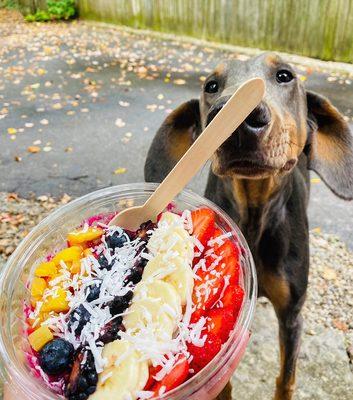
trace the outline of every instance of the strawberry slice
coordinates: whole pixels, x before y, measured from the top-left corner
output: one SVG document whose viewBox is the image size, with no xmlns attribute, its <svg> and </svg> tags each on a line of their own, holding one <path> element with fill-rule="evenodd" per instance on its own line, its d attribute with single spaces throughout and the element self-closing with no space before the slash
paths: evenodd
<svg viewBox="0 0 353 400">
<path fill-rule="evenodd" d="M 143 390 L 145 391 L 149 391 L 152 387 L 154 385 L 157 383 L 158 383 L 154 378 L 157 373 L 163 368 L 159 365 L 155 367 L 151 365 L 150 367 L 149 365 L 149 376 L 146 384 Z"/>
<path fill-rule="evenodd" d="M 155 383 L 149 390 L 153 392 L 153 397 L 159 395 L 161 389 L 164 388 L 164 393 L 169 391 L 177 387 L 183 383 L 187 379 L 189 375 L 189 364 L 187 359 L 184 355 L 180 355 L 177 360 L 172 370 L 160 381 Z"/>
<path fill-rule="evenodd" d="M 231 285 L 226 288 L 226 289 L 220 301 L 222 307 L 225 308 L 233 310 L 233 312 L 235 319 L 236 319 L 243 303 L 244 295 L 244 290 L 238 285 Z"/>
<path fill-rule="evenodd" d="M 206 247 L 207 243 L 212 236 L 214 232 L 215 228 L 215 214 L 212 210 L 205 208 L 201 208 L 195 210 L 191 212 L 191 216 L 193 225 L 193 235 Z"/>
<path fill-rule="evenodd" d="M 225 284 L 224 276 L 216 271 L 207 272 L 202 271 L 198 275 L 201 279 L 195 281 L 194 286 L 192 297 L 193 303 L 195 305 L 195 309 L 191 317 L 191 322 L 194 323 L 198 321 L 200 317 L 206 314 L 206 313 L 219 298 Z"/>
<path fill-rule="evenodd" d="M 198 347 L 192 344 L 188 344 L 188 349 L 189 353 L 193 356 L 190 366 L 194 371 L 196 373 L 205 367 L 216 355 L 220 351 L 222 344 L 221 338 L 211 332 L 207 334 L 207 338 L 203 347 Z"/>
<path fill-rule="evenodd" d="M 215 308 L 217 309 L 212 309 L 208 311 L 207 316 L 207 323 L 206 327 L 208 331 L 221 338 L 222 343 L 226 342 L 229 337 L 229 335 L 234 326 L 235 322 L 234 313 L 232 308 Z"/>
</svg>

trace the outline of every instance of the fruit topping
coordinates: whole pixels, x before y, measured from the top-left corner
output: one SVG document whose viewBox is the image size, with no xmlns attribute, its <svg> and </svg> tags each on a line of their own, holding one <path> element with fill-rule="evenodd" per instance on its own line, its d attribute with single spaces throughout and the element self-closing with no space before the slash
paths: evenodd
<svg viewBox="0 0 353 400">
<path fill-rule="evenodd" d="M 75 333 L 76 335 L 80 335 L 84 326 L 90 321 L 91 315 L 87 309 L 85 308 L 83 304 L 81 304 L 75 309 L 70 313 L 68 325 L 69 329 Z"/>
<path fill-rule="evenodd" d="M 60 339 L 55 339 L 48 343 L 43 347 L 39 353 L 39 363 L 44 372 L 50 375 L 55 375 L 70 371 L 72 366 L 73 361 L 74 349 L 73 345 L 67 341 L 63 339 L 59 338 Z"/>
<path fill-rule="evenodd" d="M 172 369 L 161 381 L 157 382 L 148 390 L 153 392 L 153 396 L 157 396 L 163 392 L 167 392 L 179 386 L 184 382 L 185 382 L 189 375 L 189 363 L 187 359 L 184 355 L 176 356 L 176 361 Z"/>
<path fill-rule="evenodd" d="M 108 261 L 106 257 L 102 254 L 98 257 L 98 262 L 102 269 L 111 270 L 112 266 Z"/>
<path fill-rule="evenodd" d="M 44 345 L 51 341 L 54 337 L 52 333 L 49 328 L 45 326 L 42 326 L 36 330 L 29 335 L 28 338 L 30 344 L 32 348 L 36 351 L 38 351 L 42 349 Z"/>
<path fill-rule="evenodd" d="M 177 387 L 203 368 L 217 355 L 233 329 L 243 302 L 244 292 L 240 285 L 240 259 L 238 246 L 232 238 L 216 227 L 216 214 L 211 210 L 203 208 L 191 212 L 187 210 L 181 215 L 170 212 L 161 213 L 157 225 L 148 220 L 135 233 L 113 226 L 107 226 L 97 221 L 97 227 L 86 224 L 67 235 L 67 247 L 37 267 L 29 287 L 31 294 L 30 311 L 27 316 L 29 341 L 43 371 L 50 376 L 49 381 L 55 377 L 63 381 L 63 392 L 68 400 L 145 399 L 163 394 Z"/>
<path fill-rule="evenodd" d="M 36 277 L 44 277 L 42 278 L 48 277 L 52 277 L 56 275 L 57 275 L 58 271 L 56 266 L 54 262 L 50 261 L 48 262 L 44 262 L 39 265 L 36 269 L 34 273 Z"/>
<path fill-rule="evenodd" d="M 95 227 L 89 227 L 85 228 L 85 227 L 81 230 L 73 231 L 68 234 L 67 239 L 71 246 L 74 245 L 80 244 L 98 239 L 103 235 L 103 229 Z"/>
<path fill-rule="evenodd" d="M 66 389 L 65 394 L 69 400 L 86 400 L 91 394 L 95 392 L 98 380 L 98 375 L 95 368 L 94 358 L 91 352 L 88 350 L 79 349 L 76 353 L 74 360 L 73 365 L 69 379 L 69 382 Z"/>
<path fill-rule="evenodd" d="M 102 281 L 100 280 L 96 280 L 96 281 L 87 287 L 85 293 L 87 297 L 86 296 L 86 301 L 91 302 L 95 300 L 99 298 L 101 287 Z"/>
<path fill-rule="evenodd" d="M 113 316 L 123 313 L 129 306 L 131 301 L 133 297 L 133 293 L 130 289 L 125 295 L 121 296 L 116 296 L 109 304 L 110 311 Z"/>
<path fill-rule="evenodd" d="M 193 369 L 195 373 L 202 369 L 217 355 L 221 348 L 222 342 L 220 337 L 210 332 L 207 335 L 206 341 L 202 347 L 199 347 L 192 344 L 188 344 L 188 350 L 193 357 L 190 365 L 192 369 Z"/>
<path fill-rule="evenodd" d="M 115 248 L 119 248 L 123 246 L 129 239 L 128 235 L 121 229 L 120 228 L 114 232 L 110 235 L 107 235 L 105 240 L 108 248 L 114 250 Z"/>
<path fill-rule="evenodd" d="M 214 232 L 215 228 L 215 215 L 213 211 L 209 209 L 205 208 L 201 208 L 191 212 L 191 216 L 193 225 L 193 236 L 197 238 L 203 246 L 206 246 L 208 241 L 212 236 Z"/>
<path fill-rule="evenodd" d="M 111 321 L 107 324 L 105 326 L 102 330 L 101 335 L 99 340 L 105 344 L 109 343 L 115 340 L 120 339 L 120 332 L 125 330 L 125 329 L 122 323 L 122 317 L 119 317 Z"/>
</svg>

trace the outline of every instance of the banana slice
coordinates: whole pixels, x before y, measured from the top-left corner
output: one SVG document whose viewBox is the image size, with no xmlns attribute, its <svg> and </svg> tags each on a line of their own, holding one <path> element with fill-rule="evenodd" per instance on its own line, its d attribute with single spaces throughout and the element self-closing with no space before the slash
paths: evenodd
<svg viewBox="0 0 353 400">
<path fill-rule="evenodd" d="M 126 329 L 135 334 L 142 330 L 146 329 L 150 332 L 153 332 L 154 337 L 159 341 L 167 341 L 171 339 L 175 328 L 175 323 L 173 320 L 162 308 L 163 304 L 159 299 L 148 298 L 132 304 L 129 309 L 129 314 L 124 317 L 124 325 Z"/>
<path fill-rule="evenodd" d="M 125 340 L 116 340 L 104 346 L 103 353 L 103 357 L 107 360 L 107 364 L 103 372 L 99 376 L 96 392 L 90 396 L 89 400 L 106 400 L 112 398 L 116 400 L 122 400 L 133 393 L 137 390 L 142 390 L 148 379 L 148 362 L 139 360 L 139 353 L 133 349 L 131 344 Z"/>
<path fill-rule="evenodd" d="M 193 272 L 187 261 L 182 257 L 176 257 L 168 261 L 167 266 L 161 254 L 147 263 L 143 273 L 143 281 L 153 280 L 160 279 L 174 286 L 181 299 L 181 304 L 185 306 L 188 293 L 192 293 L 194 282 Z"/>
<path fill-rule="evenodd" d="M 179 320 L 181 316 L 182 311 L 181 306 L 181 300 L 180 296 L 174 287 L 174 286 L 169 283 L 165 282 L 161 280 L 149 281 L 144 281 L 144 278 L 135 288 L 133 300 L 133 303 L 137 303 L 147 298 L 159 300 L 161 302 L 163 311 L 169 314 L 170 318 L 175 320 Z"/>
<path fill-rule="evenodd" d="M 150 239 L 147 246 L 151 253 L 155 255 L 172 251 L 177 253 L 181 256 L 186 257 L 190 263 L 194 255 L 194 247 L 193 242 L 188 232 L 184 228 L 181 217 L 173 213 L 167 212 L 162 215 L 162 216 L 157 229 L 155 230 Z"/>
</svg>

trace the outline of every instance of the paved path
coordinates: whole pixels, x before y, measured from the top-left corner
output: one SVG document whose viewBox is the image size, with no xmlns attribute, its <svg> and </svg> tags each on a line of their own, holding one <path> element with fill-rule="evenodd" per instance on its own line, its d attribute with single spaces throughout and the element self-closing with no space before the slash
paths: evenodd
<svg viewBox="0 0 353 400">
<path fill-rule="evenodd" d="M 42 25 L 15 24 L 2 22 L 0 29 L 0 191 L 13 191 L 25 196 L 32 192 L 36 195 L 49 194 L 58 196 L 65 192 L 71 195 L 80 195 L 104 186 L 143 180 L 143 166 L 146 152 L 156 130 L 171 109 L 188 99 L 198 96 L 201 80 L 222 58 L 245 56 L 174 40 L 168 41 L 134 34 L 110 28 L 97 28 L 81 22 L 72 24 Z M 340 200 L 331 194 L 323 183 L 313 183 L 312 198 L 309 211 L 311 227 L 338 234 L 353 248 L 353 236 L 351 226 L 353 215 L 353 205 Z M 302 68 L 302 74 L 307 80 L 307 86 L 330 97 L 351 120 L 353 101 L 353 87 L 349 81 L 321 72 Z M 191 187 L 202 194 L 207 173 L 206 167 L 201 176 Z M 29 145 L 35 151 L 40 153 L 29 153 Z"/>
</svg>

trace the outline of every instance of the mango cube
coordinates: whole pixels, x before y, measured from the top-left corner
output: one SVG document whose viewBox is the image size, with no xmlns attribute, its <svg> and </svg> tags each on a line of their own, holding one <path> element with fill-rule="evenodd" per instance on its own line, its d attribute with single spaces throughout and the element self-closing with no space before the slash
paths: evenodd
<svg viewBox="0 0 353 400">
<path fill-rule="evenodd" d="M 48 262 L 44 262 L 39 265 L 36 269 L 34 274 L 35 274 L 36 277 L 44 278 L 42 277 L 51 277 L 57 274 L 57 268 L 54 262 L 50 261 Z"/>
<path fill-rule="evenodd" d="M 93 255 L 92 250 L 89 248 L 85 249 L 83 252 L 83 256 L 86 257 Z"/>
<path fill-rule="evenodd" d="M 67 237 L 67 239 L 71 245 L 74 245 L 84 243 L 88 241 L 91 241 L 100 238 L 103 234 L 103 230 L 100 228 L 94 227 L 90 227 L 85 231 L 74 231 L 69 233 Z"/>
<path fill-rule="evenodd" d="M 73 260 L 71 267 L 70 266 L 70 271 L 72 274 L 76 274 L 80 272 L 81 268 L 81 261 L 79 260 L 75 260 L 74 262 Z"/>
<path fill-rule="evenodd" d="M 61 261 L 66 262 L 72 262 L 80 259 L 82 251 L 82 247 L 78 246 L 71 246 L 73 247 L 66 248 L 58 253 L 59 254 L 56 254 L 52 261 L 53 261 L 55 265 L 59 266 Z"/>
<path fill-rule="evenodd" d="M 44 345 L 54 339 L 53 335 L 49 328 L 45 326 L 42 326 L 36 330 L 28 336 L 28 339 L 31 346 L 35 351 L 40 351 Z"/>
<path fill-rule="evenodd" d="M 67 295 L 66 291 L 62 288 L 58 288 L 55 295 L 47 298 L 44 302 L 41 308 L 41 313 L 43 313 L 53 311 L 58 313 L 63 312 L 65 312 L 69 310 L 69 304 L 67 300 Z"/>
<path fill-rule="evenodd" d="M 39 298 L 42 297 L 47 286 L 45 279 L 37 277 L 34 277 L 32 282 L 31 285 L 31 296 L 35 298 Z"/>
</svg>

